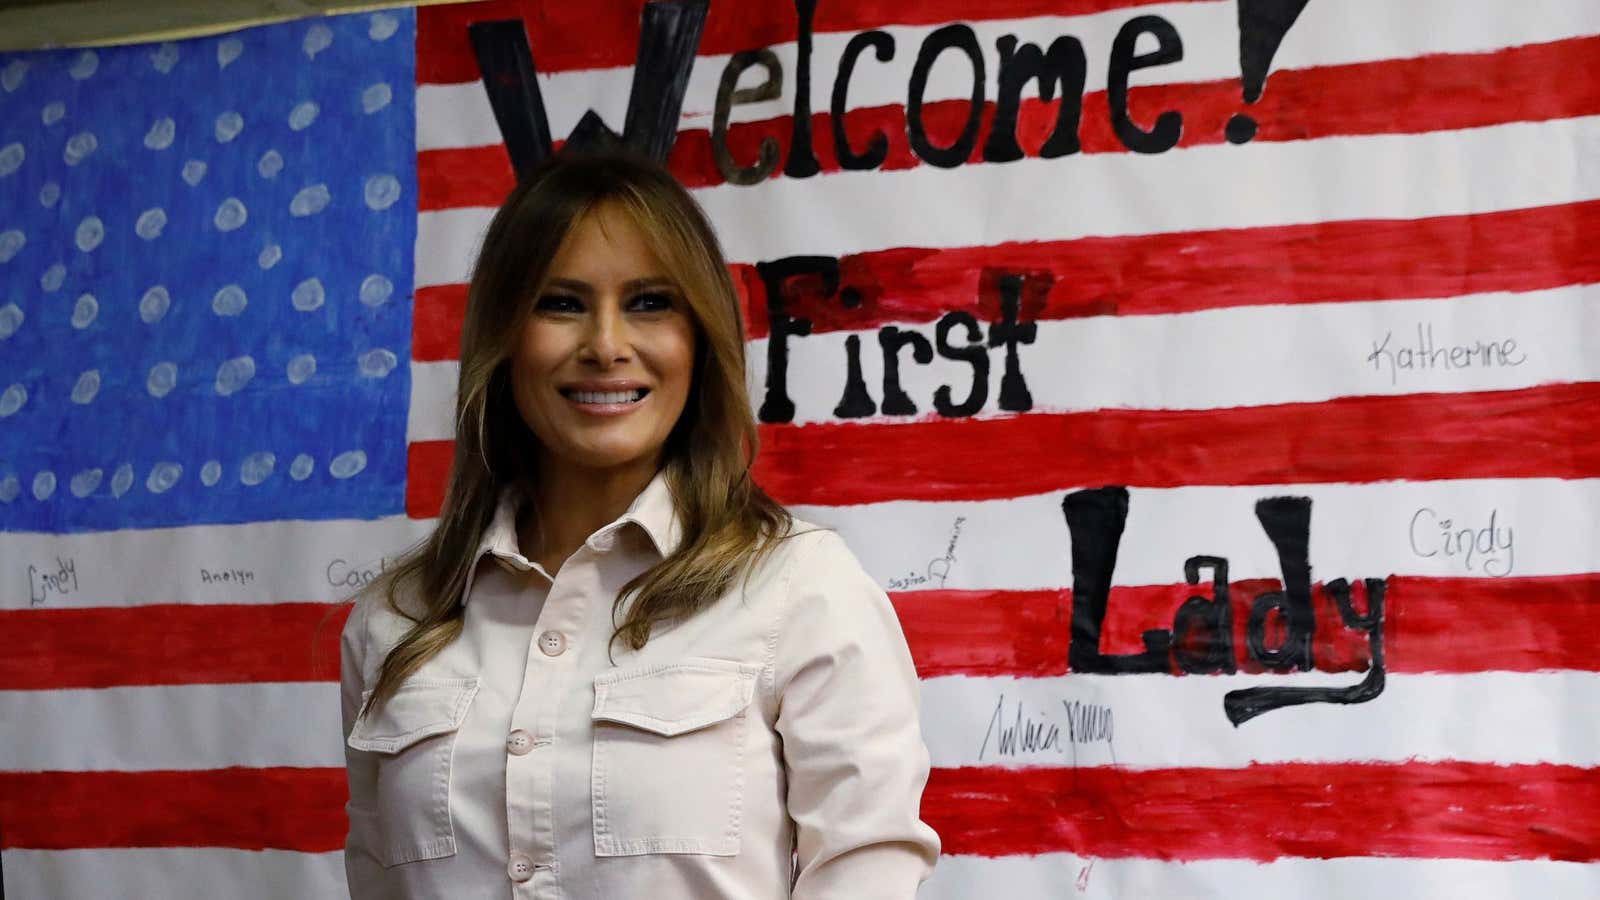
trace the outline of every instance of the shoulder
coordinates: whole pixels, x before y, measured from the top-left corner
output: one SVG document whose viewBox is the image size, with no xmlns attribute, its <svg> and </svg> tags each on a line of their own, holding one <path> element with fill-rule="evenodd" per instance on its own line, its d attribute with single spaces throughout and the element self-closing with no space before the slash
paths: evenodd
<svg viewBox="0 0 1600 900">
<path fill-rule="evenodd" d="M 892 672 L 896 678 L 916 680 L 907 644 L 892 599 L 869 572 L 845 538 L 835 530 L 799 520 L 786 561 L 786 588 L 769 637 L 771 690 L 781 695 L 799 674 L 809 671 L 848 671 L 875 684 Z"/>
<path fill-rule="evenodd" d="M 352 607 L 343 629 L 342 640 L 347 652 L 354 653 L 361 657 L 378 661 L 400 640 L 413 624 L 411 620 L 402 615 L 392 606 L 379 584 L 375 584 L 357 593 L 351 601 Z"/>
<path fill-rule="evenodd" d="M 796 518 L 781 565 L 784 577 L 785 617 L 807 614 L 848 615 L 878 606 L 888 607 L 888 595 L 866 569 L 859 557 L 842 535 L 831 527 Z"/>
<path fill-rule="evenodd" d="M 780 536 L 767 564 L 787 587 L 789 593 L 803 588 L 812 576 L 845 570 L 859 571 L 865 577 L 861 563 L 840 534 L 830 526 L 794 516 L 788 530 Z"/>
</svg>

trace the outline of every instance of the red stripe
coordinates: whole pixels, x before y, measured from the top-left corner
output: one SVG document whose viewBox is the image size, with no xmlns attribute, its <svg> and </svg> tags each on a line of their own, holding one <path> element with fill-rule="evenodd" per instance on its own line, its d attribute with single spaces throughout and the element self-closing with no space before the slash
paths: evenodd
<svg viewBox="0 0 1600 900">
<path fill-rule="evenodd" d="M 1255 141 L 1292 141 L 1351 135 L 1412 134 L 1600 114 L 1600 79 L 1570 77 L 1600 55 L 1600 35 L 1471 54 L 1455 54 L 1274 71 L 1262 99 L 1248 110 L 1260 125 Z M 492 147 L 423 151 L 418 158 L 419 209 L 498 205 L 515 181 L 502 147 Z M 1152 120 L 1160 111 L 1176 109 L 1185 115 L 1181 147 L 1223 144 L 1225 124 L 1243 106 L 1237 79 L 1137 87 L 1130 90 L 1130 107 L 1138 121 Z M 887 136 L 889 151 L 883 170 L 900 170 L 922 165 L 910 147 L 903 105 L 852 109 L 846 113 L 846 131 L 858 147 L 879 130 Z M 683 129 L 673 150 L 668 167 L 690 188 L 723 184 L 712 154 L 709 130 Z M 727 142 L 735 160 L 755 160 L 763 139 L 777 140 L 781 159 L 788 158 L 792 116 L 730 125 Z M 1126 152 L 1111 128 L 1107 95 L 1102 91 L 1085 94 L 1079 133 L 1083 153 Z M 1025 156 L 1035 157 L 1054 126 L 1058 102 L 1041 103 L 1035 96 L 1020 105 L 1018 139 Z M 967 100 L 927 102 L 923 109 L 929 140 L 942 146 L 955 142 L 970 114 Z M 813 149 L 823 172 L 841 171 L 833 146 L 831 113 L 812 113 Z M 994 103 L 986 102 L 970 163 L 979 163 L 994 119 Z M 780 165 L 770 177 L 783 177 Z"/>
<path fill-rule="evenodd" d="M 468 289 L 467 284 L 449 284 L 418 289 L 414 294 L 412 356 L 414 361 L 458 360 L 460 353 L 460 336 L 466 308 Z"/>
<path fill-rule="evenodd" d="M 1584 478 L 1600 476 L 1600 441 L 1592 411 L 1600 400 L 1600 382 L 1586 382 L 1501 391 L 1349 397 L 1320 402 L 1203 410 L 1102 410 L 1078 413 L 1033 413 L 1002 418 L 762 426 L 756 477 L 773 496 L 788 504 L 844 505 L 894 500 L 969 501 L 1000 499 L 1102 484 L 1161 488 L 1191 485 L 1295 484 L 1484 478 Z M 408 447 L 407 513 L 416 519 L 437 517 L 451 460 L 453 440 L 415 442 Z M 819 469 L 816 459 L 834 461 Z"/>
<path fill-rule="evenodd" d="M 418 8 L 417 77 L 418 83 L 456 83 L 476 81 L 480 78 L 466 29 L 473 22 L 513 18 L 523 19 L 538 70 L 542 73 L 634 65 L 643 3 L 623 4 L 550 3 L 539 0 L 494 0 L 466 5 L 434 5 Z M 746 49 L 796 41 L 799 21 L 792 2 L 711 5 L 698 50 L 700 55 L 723 55 Z M 913 4 L 881 0 L 840 3 L 823 1 L 814 13 L 813 30 L 818 33 L 851 32 L 900 25 L 931 25 L 954 21 L 975 21 L 971 0 L 921 0 Z M 1205 2 L 1201 0 L 986 0 L 980 20 L 1005 20 L 1044 16 L 1076 16 L 1169 2 Z M 814 88 L 817 97 L 827 95 Z"/>
<path fill-rule="evenodd" d="M 1067 852 L 1099 858 L 1137 857 L 1170 860 L 1237 858 L 1266 862 L 1281 857 L 1377 856 L 1498 860 L 1545 858 L 1576 861 L 1600 860 L 1600 770 L 1554 765 L 1410 762 L 1401 764 L 1273 764 L 1234 769 L 1193 768 L 1134 771 L 1118 768 L 934 769 L 923 797 L 922 817 L 941 835 L 944 853 L 995 856 Z"/>
<path fill-rule="evenodd" d="M 1570 766 L 1409 762 L 1401 764 L 1274 764 L 1235 769 L 1003 768 L 934 769 L 923 797 L 922 817 L 940 833 L 945 853 L 1002 856 L 1066 851 L 1088 856 L 1173 859 L 1381 856 L 1436 858 L 1594 860 L 1600 857 L 1600 773 Z M 0 772 L 0 848 L 199 847 L 334 852 L 344 845 L 346 784 L 343 769 L 237 769 L 139 772 Z"/>
<path fill-rule="evenodd" d="M 1406 220 L 1331 221 L 1314 224 L 1002 244 L 941 250 L 905 248 L 848 255 L 840 258 L 841 287 L 855 288 L 862 302 L 852 310 L 798 281 L 790 285 L 785 311 L 812 322 L 813 334 L 930 322 L 949 312 L 963 311 L 989 322 L 1000 317 L 992 272 L 1025 273 L 1029 279 L 1022 317 L 1026 321 L 1047 321 L 1095 315 L 1173 314 L 1242 306 L 1435 298 L 1499 291 L 1522 292 L 1600 282 L 1600 244 L 1587 236 L 1600 232 L 1600 201 L 1590 201 L 1489 213 Z M 421 361 L 456 360 L 465 305 L 465 285 L 449 285 L 417 291 L 413 353 Z M 769 335 L 766 292 L 753 266 L 738 264 L 729 269 L 745 295 L 747 335 L 752 341 Z"/>
<path fill-rule="evenodd" d="M 346 605 L 285 603 L 257 605 L 164 605 L 0 612 L 0 632 L 11 636 L 7 655 L 0 658 L 0 691 L 192 684 L 337 681 L 339 669 L 338 635 L 350 610 Z M 1569 670 L 1600 672 L 1600 650 L 1591 637 L 1600 633 L 1600 574 L 1502 579 L 1390 577 L 1385 626 L 1388 670 L 1397 673 Z M 1066 675 L 1072 592 L 1060 591 L 927 591 L 894 593 L 893 600 L 921 678 L 949 675 L 1043 677 Z M 1191 594 L 1209 595 L 1208 589 L 1175 584 L 1114 588 L 1103 625 L 1101 650 L 1119 654 L 1141 652 L 1144 630 L 1170 627 L 1177 608 Z M 1335 609 L 1318 588 L 1315 657 L 1322 671 L 1361 671 L 1370 663 L 1366 634 L 1341 627 Z M 1263 671 L 1243 653 L 1246 612 L 1258 593 L 1282 587 L 1274 579 L 1232 582 L 1239 671 Z M 1181 565 L 1181 553 L 1173 553 L 1174 570 Z M 1062 533 L 1063 558 L 1069 549 Z"/>
<path fill-rule="evenodd" d="M 214 770 L 119 772 L 0 772 L 0 848 L 62 849 L 137 847 L 221 847 L 249 850 L 334 851 L 342 848 L 347 824 L 343 806 L 347 798 L 346 774 L 342 768 L 234 768 Z"/>
<path fill-rule="evenodd" d="M 762 426 L 757 478 L 775 496 L 790 504 L 840 505 L 906 499 L 950 501 L 1007 498 L 1091 485 L 1158 487 L 1534 477 L 1579 478 L 1600 476 L 1600 428 L 1592 413 L 1600 399 L 1600 382 L 1490 392 L 1347 397 L 1323 402 L 1205 410 L 1102 410 L 1080 413 L 1042 413 L 979 420 L 921 420 L 900 424 L 817 423 L 799 426 Z"/>
<path fill-rule="evenodd" d="M 437 517 L 442 506 L 449 475 L 453 462 L 454 440 L 411 442 L 407 447 L 408 460 L 406 482 L 406 512 L 411 518 L 424 519 Z"/>
<path fill-rule="evenodd" d="M 1493 578 L 1390 577 L 1386 595 L 1385 640 L 1387 671 L 1401 673 L 1569 670 L 1600 672 L 1600 651 L 1592 637 L 1600 632 L 1600 573 L 1565 576 Z M 1063 589 L 1036 591 L 926 591 L 897 593 L 892 597 L 921 678 L 954 675 L 1044 677 L 1066 675 L 1071 623 L 1071 591 Z M 1126 655 L 1143 651 L 1142 633 L 1149 629 L 1171 629 L 1178 606 L 1190 595 L 1211 596 L 1208 586 L 1170 585 L 1113 588 L 1101 637 L 1102 652 Z M 1318 626 L 1313 648 L 1318 669 L 1325 671 L 1362 671 L 1370 664 L 1368 636 L 1343 627 L 1331 603 L 1318 587 L 1314 593 Z M 1245 653 L 1244 629 L 1249 605 L 1260 592 L 1282 588 L 1276 580 L 1235 581 L 1229 585 L 1235 614 L 1233 639 L 1240 672 L 1262 671 Z M 1173 551 L 1173 570 L 1181 568 L 1183 552 Z M 1061 554 L 1065 560 L 1069 549 L 1063 527 Z M 1353 582 L 1365 573 L 1350 573 Z"/>
<path fill-rule="evenodd" d="M 847 310 L 837 299 L 797 290 L 785 298 L 786 312 L 812 321 L 813 333 L 875 329 L 891 323 L 927 323 L 955 310 L 967 312 L 986 322 L 1000 318 L 992 272 L 1024 273 L 1029 278 L 1023 320 L 1055 320 L 1097 315 L 1173 314 L 1245 306 L 1449 297 L 1495 291 L 1521 292 L 1600 281 L 1600 247 L 1586 237 L 1600 230 L 1600 200 L 1508 211 L 1417 219 L 1332 221 L 1315 224 L 997 244 L 993 246 L 938 250 L 903 248 L 841 257 L 841 287 L 854 287 L 862 299 L 859 307 Z M 754 282 L 751 338 L 768 335 L 765 289 Z"/>
<path fill-rule="evenodd" d="M 8 635 L 6 652 L 0 655 L 0 691 L 176 684 L 336 681 L 339 676 L 339 636 L 349 612 L 349 605 L 288 602 L 268 604 L 157 604 L 141 606 L 0 611 L 0 633 Z"/>
</svg>

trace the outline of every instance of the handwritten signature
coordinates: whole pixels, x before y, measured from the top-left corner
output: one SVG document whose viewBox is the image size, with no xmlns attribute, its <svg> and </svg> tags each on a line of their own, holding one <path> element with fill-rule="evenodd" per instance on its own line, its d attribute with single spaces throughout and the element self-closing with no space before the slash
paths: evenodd
<svg viewBox="0 0 1600 900">
<path fill-rule="evenodd" d="M 956 558 L 956 550 L 966 518 L 958 515 L 953 523 L 945 554 L 930 561 L 922 572 L 909 571 L 904 577 L 891 577 L 888 582 L 889 590 L 905 590 L 927 586 L 938 588 L 943 588 Z"/>
<path fill-rule="evenodd" d="M 1001 693 L 990 719 L 977 757 L 982 760 L 993 742 L 994 752 L 1000 756 L 1015 756 L 1037 753 L 1070 753 L 1073 765 L 1077 766 L 1077 752 L 1080 745 L 1103 744 L 1115 765 L 1113 710 L 1109 705 L 1062 699 L 1060 703 L 1064 714 L 1059 721 L 1050 717 L 1045 710 L 1033 711 L 1024 709 L 1023 701 L 1016 701 L 1014 714 L 1008 723 L 1004 708 L 1005 696 Z"/>
</svg>

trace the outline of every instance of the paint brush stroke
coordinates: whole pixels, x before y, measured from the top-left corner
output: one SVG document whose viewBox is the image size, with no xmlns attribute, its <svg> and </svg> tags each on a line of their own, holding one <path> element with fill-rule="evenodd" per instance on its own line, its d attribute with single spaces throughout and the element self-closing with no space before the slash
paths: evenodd
<svg viewBox="0 0 1600 900">
<path fill-rule="evenodd" d="M 943 838 L 943 853 L 995 856 L 1066 851 L 1101 858 L 1141 857 L 1168 860 L 1239 858 L 1264 862 L 1283 857 L 1327 858 L 1377 855 L 1418 858 L 1595 860 L 1600 857 L 1600 770 L 1556 765 L 1508 766 L 1458 762 L 1398 764 L 1272 764 L 1233 769 L 1197 768 L 1140 771 L 1103 767 L 1080 769 L 934 769 L 923 797 L 923 817 Z"/>
<path fill-rule="evenodd" d="M 1419 858 L 1595 860 L 1600 857 L 1600 770 L 1548 764 L 1507 766 L 1459 762 L 1395 764 L 1270 764 L 1233 769 L 987 768 L 933 769 L 924 795 L 921 816 L 940 833 L 945 853 L 991 856 L 1064 852 L 1107 858 L 1138 856 L 1164 860 L 1315 858 L 1382 855 Z M 346 776 L 341 768 L 279 768 L 144 772 L 0 772 L 0 818 L 7 822 L 0 848 L 218 847 L 328 852 L 343 847 Z"/>
</svg>

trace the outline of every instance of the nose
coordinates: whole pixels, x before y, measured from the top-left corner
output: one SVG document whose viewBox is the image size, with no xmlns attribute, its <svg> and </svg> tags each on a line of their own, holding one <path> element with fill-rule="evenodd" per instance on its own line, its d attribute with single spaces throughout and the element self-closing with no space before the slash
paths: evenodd
<svg viewBox="0 0 1600 900">
<path fill-rule="evenodd" d="M 627 324 L 618 303 L 603 302 L 596 304 L 595 313 L 590 317 L 589 326 L 584 338 L 581 357 L 585 361 L 592 362 L 603 367 L 627 359 L 628 338 L 627 333 Z"/>
</svg>

